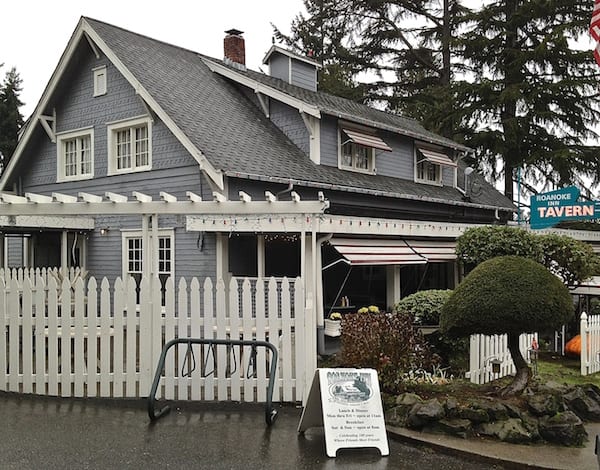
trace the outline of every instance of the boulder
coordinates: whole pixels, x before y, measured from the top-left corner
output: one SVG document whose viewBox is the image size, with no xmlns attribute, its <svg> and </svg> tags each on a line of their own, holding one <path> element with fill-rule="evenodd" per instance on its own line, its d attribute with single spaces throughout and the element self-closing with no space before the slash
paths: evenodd
<svg viewBox="0 0 600 470">
<path fill-rule="evenodd" d="M 520 444 L 528 444 L 534 440 L 534 436 L 523 423 L 521 419 L 515 418 L 509 418 L 505 420 L 487 423 L 483 423 L 476 429 L 479 433 L 486 436 L 495 437 L 505 442 Z"/>
<path fill-rule="evenodd" d="M 469 405 L 461 409 L 459 413 L 459 417 L 463 419 L 467 419 L 471 421 L 475 424 L 485 423 L 490 421 L 490 417 L 486 411 L 480 408 Z"/>
<path fill-rule="evenodd" d="M 438 430 L 447 434 L 458 436 L 463 438 L 467 438 L 473 434 L 473 427 L 472 422 L 466 419 L 454 418 L 445 418 L 438 421 L 437 426 Z"/>
<path fill-rule="evenodd" d="M 396 399 L 396 405 L 404 405 L 411 406 L 417 403 L 422 403 L 423 399 L 418 395 L 413 393 L 404 393 L 402 394 L 397 396 Z"/>
<path fill-rule="evenodd" d="M 527 399 L 527 404 L 530 411 L 536 416 L 552 416 L 563 410 L 561 399 L 556 395 L 548 393 L 540 393 L 529 396 Z"/>
<path fill-rule="evenodd" d="M 581 420 L 576 414 L 571 411 L 566 411 L 550 417 L 544 417 L 539 420 L 539 431 L 542 438 L 549 442 L 566 446 L 582 446 L 587 439 L 587 433 Z"/>
<path fill-rule="evenodd" d="M 459 416 L 460 407 L 457 399 L 453 397 L 448 397 L 443 403 L 444 410 L 447 417 L 451 418 L 455 418 Z"/>
<path fill-rule="evenodd" d="M 385 412 L 385 420 L 386 424 L 397 427 L 405 427 L 407 424 L 407 418 L 411 407 L 402 405 L 390 409 Z"/>
<path fill-rule="evenodd" d="M 592 385 L 584 387 L 576 387 L 563 396 L 566 406 L 580 418 L 587 421 L 600 421 L 600 396 L 593 387 Z"/>
<path fill-rule="evenodd" d="M 445 412 L 443 407 L 437 399 L 432 399 L 421 403 L 417 403 L 413 405 L 408 414 L 407 422 L 407 426 L 416 429 L 420 429 L 429 424 L 434 423 L 445 417 Z"/>
</svg>

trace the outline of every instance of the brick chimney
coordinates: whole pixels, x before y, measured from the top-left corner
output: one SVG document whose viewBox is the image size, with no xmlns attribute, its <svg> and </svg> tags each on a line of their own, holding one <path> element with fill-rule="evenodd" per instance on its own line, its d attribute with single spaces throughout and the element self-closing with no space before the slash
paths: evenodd
<svg viewBox="0 0 600 470">
<path fill-rule="evenodd" d="M 245 65 L 245 42 L 243 36 L 242 38 L 243 31 L 235 29 L 231 29 L 224 32 L 228 35 L 224 39 L 224 56 L 226 60 L 228 59 L 233 62 L 238 64 Z"/>
</svg>

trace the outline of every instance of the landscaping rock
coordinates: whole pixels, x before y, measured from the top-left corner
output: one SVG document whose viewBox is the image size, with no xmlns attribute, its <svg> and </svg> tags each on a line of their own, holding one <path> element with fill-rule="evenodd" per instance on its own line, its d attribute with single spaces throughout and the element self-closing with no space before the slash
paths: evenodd
<svg viewBox="0 0 600 470">
<path fill-rule="evenodd" d="M 477 408 L 483 410 L 488 414 L 490 421 L 500 420 L 504 420 L 508 419 L 508 411 L 505 405 L 499 401 L 493 400 L 478 400 L 471 405 L 472 407 Z"/>
<path fill-rule="evenodd" d="M 393 408 L 385 412 L 385 420 L 386 424 L 397 427 L 406 427 L 407 423 L 407 419 L 411 406 L 405 406 L 401 405 Z"/>
<path fill-rule="evenodd" d="M 559 444 L 566 446 L 582 446 L 587 439 L 587 433 L 581 420 L 576 414 L 571 411 L 566 411 L 550 417 L 545 417 L 539 420 L 539 431 L 542 438 L 549 442 Z"/>
<path fill-rule="evenodd" d="M 422 403 L 423 399 L 418 395 L 413 393 L 404 393 L 402 394 L 397 396 L 396 401 L 396 405 L 404 405 L 411 406 L 417 403 Z"/>
<path fill-rule="evenodd" d="M 511 443 L 524 444 L 530 443 L 534 440 L 534 436 L 523 423 L 521 419 L 515 418 L 510 418 L 505 420 L 481 424 L 478 428 L 478 432 L 483 435 L 496 437 L 502 441 Z"/>
<path fill-rule="evenodd" d="M 411 409 L 408 414 L 407 423 L 408 427 L 420 429 L 429 424 L 436 422 L 445 417 L 444 409 L 437 399 L 432 399 L 422 403 L 416 403 Z"/>
<path fill-rule="evenodd" d="M 563 410 L 562 404 L 560 398 L 556 395 L 548 393 L 540 393 L 532 395 L 527 398 L 527 403 L 530 411 L 537 416 L 552 416 Z"/>
<path fill-rule="evenodd" d="M 568 393 L 563 396 L 563 398 L 568 408 L 576 414 L 580 419 L 591 421 L 596 421 L 600 420 L 600 396 L 591 385 L 585 388 L 581 387 L 576 387 Z"/>
<path fill-rule="evenodd" d="M 467 438 L 473 434 L 473 427 L 472 422 L 466 419 L 454 418 L 447 418 L 439 420 L 437 429 L 447 434 L 458 436 L 463 438 Z"/>
<path fill-rule="evenodd" d="M 460 418 L 467 419 L 471 421 L 475 424 L 486 423 L 490 421 L 490 418 L 486 410 L 480 408 L 475 405 L 470 405 L 461 409 L 459 413 Z"/>
<path fill-rule="evenodd" d="M 460 407 L 459 406 L 458 400 L 453 397 L 449 397 L 444 401 L 443 405 L 445 412 L 446 416 L 449 418 L 455 418 L 459 416 Z"/>
</svg>

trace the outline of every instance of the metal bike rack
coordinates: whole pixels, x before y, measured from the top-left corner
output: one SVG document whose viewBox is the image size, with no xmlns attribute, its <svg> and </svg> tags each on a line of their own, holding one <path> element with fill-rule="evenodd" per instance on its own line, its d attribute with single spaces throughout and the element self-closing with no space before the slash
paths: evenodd
<svg viewBox="0 0 600 470">
<path fill-rule="evenodd" d="M 277 415 L 277 411 L 272 407 L 272 397 L 274 386 L 275 376 L 278 358 L 278 352 L 274 345 L 266 341 L 246 340 L 230 340 L 187 338 L 177 338 L 166 343 L 162 350 L 148 399 L 148 414 L 152 422 L 156 420 L 170 411 L 170 406 L 166 405 L 159 410 L 155 410 L 155 397 L 163 370 L 164 370 L 165 360 L 168 350 L 172 347 L 179 344 L 186 344 L 188 347 L 188 355 L 193 362 L 193 368 L 188 374 L 192 372 L 196 367 L 196 363 L 192 348 L 192 344 L 208 345 L 214 356 L 214 347 L 220 345 L 224 345 L 230 348 L 237 346 L 241 348 L 247 346 L 251 346 L 251 355 L 248 365 L 247 378 L 250 378 L 249 373 L 251 366 L 256 369 L 256 349 L 259 347 L 264 347 L 270 350 L 272 354 L 267 391 L 267 401 L 265 405 L 265 419 L 268 426 L 272 425 L 276 419 Z M 205 373 L 206 360 L 201 371 L 203 376 L 210 375 Z"/>
</svg>

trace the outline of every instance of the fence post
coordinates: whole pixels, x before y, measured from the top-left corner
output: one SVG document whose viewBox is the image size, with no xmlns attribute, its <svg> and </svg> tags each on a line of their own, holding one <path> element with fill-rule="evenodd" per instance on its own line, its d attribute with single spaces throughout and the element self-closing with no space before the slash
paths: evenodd
<svg viewBox="0 0 600 470">
<path fill-rule="evenodd" d="M 588 328 L 588 324 L 586 312 L 582 312 L 580 319 L 580 327 L 581 349 L 580 357 L 581 365 L 581 375 L 588 375 L 588 366 L 589 362 L 587 342 L 588 340 L 587 336 Z"/>
</svg>

